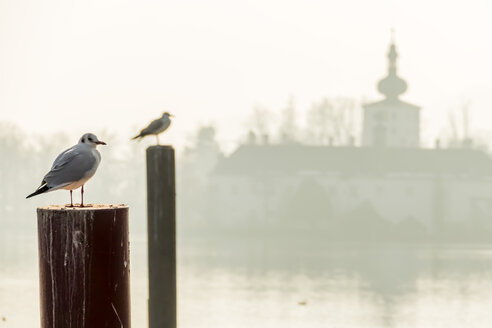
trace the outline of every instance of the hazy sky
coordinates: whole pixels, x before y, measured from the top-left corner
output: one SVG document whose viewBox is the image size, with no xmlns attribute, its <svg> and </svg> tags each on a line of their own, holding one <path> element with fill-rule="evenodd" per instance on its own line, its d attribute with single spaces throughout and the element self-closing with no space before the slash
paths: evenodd
<svg viewBox="0 0 492 328">
<path fill-rule="evenodd" d="M 359 0 L 339 1 L 273 1 L 269 0 L 249 1 L 214 0 L 203 1 L 47 0 L 0 0 L 0 120 L 13 122 L 36 134 L 59 130 L 76 135 L 108 129 L 127 137 L 165 110 L 175 113 L 176 121 L 166 139 L 178 145 L 201 123 L 215 123 L 219 130 L 219 139 L 231 146 L 242 135 L 247 117 L 255 103 L 278 111 L 285 105 L 290 94 L 294 95 L 298 110 L 302 113 L 323 97 L 347 96 L 359 99 L 379 100 L 375 84 L 386 72 L 386 56 L 390 39 L 390 30 L 394 26 L 399 57 L 399 74 L 409 83 L 409 89 L 402 99 L 422 106 L 423 141 L 429 145 L 447 123 L 447 110 L 459 108 L 468 99 L 471 103 L 471 128 L 492 131 L 492 2 L 487 0 L 447 1 L 414 0 L 410 1 Z"/>
</svg>

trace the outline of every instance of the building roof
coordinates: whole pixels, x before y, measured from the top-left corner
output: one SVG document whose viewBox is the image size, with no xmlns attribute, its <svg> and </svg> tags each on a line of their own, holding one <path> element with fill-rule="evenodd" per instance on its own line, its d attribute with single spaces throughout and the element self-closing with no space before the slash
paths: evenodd
<svg viewBox="0 0 492 328">
<path fill-rule="evenodd" d="M 215 170 L 215 174 L 222 175 L 251 175 L 269 173 L 287 174 L 307 172 L 334 173 L 353 175 L 379 175 L 395 173 L 400 174 L 434 174 L 439 173 L 460 176 L 492 176 L 492 159 L 482 151 L 469 149 L 425 149 L 358 147 L 347 147 L 292 145 L 242 145 L 233 154 L 221 160 Z"/>
<path fill-rule="evenodd" d="M 387 98 L 382 100 L 370 103 L 363 104 L 363 108 L 373 108 L 390 107 L 398 109 L 407 109 L 416 110 L 420 109 L 420 107 L 410 103 L 401 100 L 401 99 L 397 98 L 391 99 L 392 98 Z"/>
</svg>

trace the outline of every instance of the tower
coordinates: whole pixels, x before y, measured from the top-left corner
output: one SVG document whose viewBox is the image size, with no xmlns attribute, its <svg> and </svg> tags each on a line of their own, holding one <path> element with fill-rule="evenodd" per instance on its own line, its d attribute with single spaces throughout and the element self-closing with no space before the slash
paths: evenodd
<svg viewBox="0 0 492 328">
<path fill-rule="evenodd" d="M 405 92 L 407 88 L 407 83 L 397 75 L 397 69 L 396 60 L 398 56 L 394 42 L 391 42 L 388 54 L 388 75 L 378 82 L 378 91 L 386 97 L 383 100 L 376 102 L 363 105 L 364 116 L 363 125 L 362 146 L 392 147 L 415 148 L 419 148 L 419 133 L 420 135 L 419 120 L 420 108 L 412 104 L 400 100 L 399 96 Z"/>
</svg>

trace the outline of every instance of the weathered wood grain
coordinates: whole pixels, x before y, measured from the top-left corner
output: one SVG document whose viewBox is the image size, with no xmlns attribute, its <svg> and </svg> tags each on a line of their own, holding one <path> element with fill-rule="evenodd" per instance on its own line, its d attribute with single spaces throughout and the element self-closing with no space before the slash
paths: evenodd
<svg viewBox="0 0 492 328">
<path fill-rule="evenodd" d="M 128 207 L 123 205 L 94 205 L 85 208 L 58 206 L 38 207 L 38 233 L 41 311 L 41 328 L 96 328 L 100 327 L 117 328 L 130 328 L 130 269 L 128 215 Z"/>
</svg>

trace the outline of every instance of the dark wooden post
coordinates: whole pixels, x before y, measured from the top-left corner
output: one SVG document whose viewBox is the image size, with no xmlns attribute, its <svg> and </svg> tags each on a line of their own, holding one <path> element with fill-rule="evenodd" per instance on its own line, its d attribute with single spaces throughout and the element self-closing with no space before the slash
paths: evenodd
<svg viewBox="0 0 492 328">
<path fill-rule="evenodd" d="M 148 208 L 148 254 L 149 276 L 149 328 L 176 328 L 176 248 L 175 225 L 175 162 L 174 149 L 170 146 L 152 146 L 147 149 L 147 186 Z"/>
<path fill-rule="evenodd" d="M 130 303 L 128 207 L 121 205 L 93 205 L 92 207 L 72 208 L 61 206 L 50 206 L 37 209 L 40 281 L 41 328 L 96 328 L 100 327 L 117 328 L 130 328 Z"/>
</svg>

